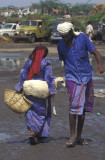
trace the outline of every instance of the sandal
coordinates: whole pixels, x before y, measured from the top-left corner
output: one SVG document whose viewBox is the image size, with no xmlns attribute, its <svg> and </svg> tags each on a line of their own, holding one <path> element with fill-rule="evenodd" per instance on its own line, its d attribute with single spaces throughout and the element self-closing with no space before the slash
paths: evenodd
<svg viewBox="0 0 105 160">
<path fill-rule="evenodd" d="M 81 145 L 88 145 L 88 143 L 85 139 L 79 138 L 77 139 L 76 140 L 76 144 Z"/>
<path fill-rule="evenodd" d="M 33 145 L 34 145 L 38 144 L 38 140 L 37 137 L 34 136 L 30 136 L 29 139 L 30 144 Z"/>
<path fill-rule="evenodd" d="M 66 146 L 69 147 L 74 147 L 75 145 L 75 138 L 70 138 L 68 142 L 66 142 Z"/>
</svg>

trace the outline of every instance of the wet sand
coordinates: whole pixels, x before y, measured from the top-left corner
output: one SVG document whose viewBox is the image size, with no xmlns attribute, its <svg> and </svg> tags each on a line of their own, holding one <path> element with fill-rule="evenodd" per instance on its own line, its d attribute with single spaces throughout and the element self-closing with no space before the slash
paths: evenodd
<svg viewBox="0 0 105 160">
<path fill-rule="evenodd" d="M 94 108 L 92 113 L 86 113 L 86 118 L 82 136 L 89 142 L 89 145 L 83 146 L 76 145 L 74 148 L 66 148 L 65 143 L 69 138 L 69 125 L 68 108 L 69 104 L 67 92 L 66 88 L 62 88 L 58 90 L 55 100 L 56 109 L 58 116 L 54 116 L 52 113 L 51 129 L 50 127 L 49 137 L 44 143 L 33 146 L 30 145 L 28 139 L 29 133 L 26 127 L 25 121 L 24 114 L 18 114 L 8 109 L 3 100 L 4 98 L 4 89 L 14 89 L 14 85 L 18 82 L 19 78 L 20 68 L 18 67 L 11 71 L 11 66 L 3 70 L 3 65 L 0 71 L 0 102 L 1 106 L 0 119 L 0 160 L 23 160 L 21 159 L 29 160 L 34 160 L 32 159 L 39 160 L 79 160 L 105 160 L 105 102 L 104 98 L 95 98 L 94 103 Z M 36 44 L 22 43 L 16 44 L 11 44 L 3 45 L 0 47 L 0 54 L 3 59 L 3 52 L 5 58 L 15 56 L 15 58 L 22 59 L 25 57 L 28 57 L 28 55 L 33 49 Z M 43 42 L 48 46 L 50 50 L 49 59 L 51 60 L 53 67 L 53 74 L 56 76 L 64 76 L 64 71 L 62 67 L 61 69 L 60 63 L 57 56 L 56 47 L 55 43 L 53 45 Z M 105 73 L 101 75 L 97 75 L 95 71 L 96 66 L 96 62 L 92 56 L 92 63 L 94 71 L 94 86 L 95 90 L 98 89 L 105 89 Z M 103 57 L 104 66 L 105 68 L 105 57 L 104 59 L 105 51 L 105 45 L 103 44 L 96 43 L 96 47 L 100 52 Z M 20 51 L 20 47 L 23 50 L 25 51 Z M 96 115 L 99 111 L 100 115 Z M 16 53 L 14 49 L 18 50 Z M 1 49 L 5 49 L 5 51 L 1 50 Z M 29 50 L 26 49 L 29 48 Z"/>
</svg>

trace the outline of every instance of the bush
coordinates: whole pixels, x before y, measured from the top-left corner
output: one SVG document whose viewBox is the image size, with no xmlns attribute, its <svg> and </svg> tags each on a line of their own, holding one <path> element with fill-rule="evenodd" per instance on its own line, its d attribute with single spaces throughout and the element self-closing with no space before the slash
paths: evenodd
<svg viewBox="0 0 105 160">
<path fill-rule="evenodd" d="M 19 15 L 17 14 L 13 14 L 12 13 L 11 18 L 14 17 L 19 17 Z"/>
<path fill-rule="evenodd" d="M 99 23 L 99 21 L 102 21 L 103 17 L 105 14 L 103 11 L 101 12 L 99 12 L 89 17 L 88 20 L 89 21 L 92 23 L 97 23 L 95 22 Z"/>
<path fill-rule="evenodd" d="M 85 32 L 86 28 L 86 21 L 87 17 L 86 16 L 82 17 L 84 16 L 80 17 L 82 16 L 76 16 L 72 18 L 71 19 L 71 20 L 73 24 L 75 27 L 75 31 L 78 31 Z"/>
</svg>

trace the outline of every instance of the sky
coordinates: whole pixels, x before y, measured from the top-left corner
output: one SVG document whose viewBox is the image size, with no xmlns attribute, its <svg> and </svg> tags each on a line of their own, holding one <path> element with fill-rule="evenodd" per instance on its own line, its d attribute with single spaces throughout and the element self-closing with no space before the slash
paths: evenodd
<svg viewBox="0 0 105 160">
<path fill-rule="evenodd" d="M 39 0 L 0 0 L 0 8 L 3 7 L 7 7 L 12 5 L 13 6 L 18 7 L 22 7 L 31 6 L 32 3 L 38 3 L 41 1 Z M 89 3 L 105 3 L 105 0 L 61 0 L 59 1 L 72 4 L 81 3 L 85 3 L 89 1 Z"/>
</svg>

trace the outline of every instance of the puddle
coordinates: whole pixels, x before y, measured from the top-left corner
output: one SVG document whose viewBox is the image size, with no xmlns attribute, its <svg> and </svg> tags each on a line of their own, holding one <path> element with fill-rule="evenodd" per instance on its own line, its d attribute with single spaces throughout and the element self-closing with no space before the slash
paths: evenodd
<svg viewBox="0 0 105 160">
<path fill-rule="evenodd" d="M 28 56 L 27 54 L 21 53 L 0 53 L 0 71 L 14 71 L 21 68 L 26 60 L 27 60 Z"/>
<path fill-rule="evenodd" d="M 8 77 L 0 77 L 0 82 L 5 82 L 11 78 Z"/>
<path fill-rule="evenodd" d="M 27 54 L 23 54 L 22 52 L 22 54 L 18 53 L 0 53 L 0 71 L 14 71 L 20 69 L 21 69 L 25 62 L 28 58 L 28 55 Z M 55 65 L 57 67 L 61 65 L 59 60 L 58 57 L 47 57 L 51 62 L 55 69 Z"/>
<path fill-rule="evenodd" d="M 3 58 L 10 58 L 14 59 L 21 58 L 28 58 L 29 55 L 24 53 L 0 53 L 0 59 Z"/>
<path fill-rule="evenodd" d="M 27 59 L 27 58 L 18 59 L 17 57 L 17 59 L 9 58 L 0 58 L 0 71 L 14 71 L 21 68 Z"/>
<path fill-rule="evenodd" d="M 29 54 L 21 53 L 0 53 L 0 71 L 14 71 L 22 68 L 22 67 L 24 63 L 28 58 Z M 61 66 L 61 62 L 60 62 L 58 57 L 56 56 L 52 57 L 54 56 L 48 56 L 47 59 L 49 59 L 51 62 L 54 69 L 62 68 Z M 97 65 L 96 67 L 97 64 L 94 60 L 94 58 L 89 58 L 93 68 L 93 70 L 94 68 L 96 73 L 96 69 Z M 100 76 L 97 76 L 97 75 L 93 77 L 93 80 L 103 80 L 104 78 L 101 76 L 104 76 L 104 74 Z M 105 60 L 104 56 L 103 58 L 103 62 Z"/>
<path fill-rule="evenodd" d="M 0 133 L 0 141 L 10 138 L 10 135 L 8 135 L 5 133 Z"/>
<path fill-rule="evenodd" d="M 96 93 L 102 90 L 105 92 L 105 89 L 101 88 L 99 89 L 94 89 L 94 93 Z"/>
<path fill-rule="evenodd" d="M 104 78 L 103 77 L 99 77 L 93 76 L 93 78 L 91 79 L 96 80 L 104 80 Z"/>
</svg>

